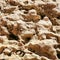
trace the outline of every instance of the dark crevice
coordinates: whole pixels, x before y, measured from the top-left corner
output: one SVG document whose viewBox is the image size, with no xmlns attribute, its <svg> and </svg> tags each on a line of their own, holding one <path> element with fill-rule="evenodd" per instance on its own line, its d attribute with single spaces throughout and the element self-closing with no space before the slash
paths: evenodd
<svg viewBox="0 0 60 60">
<path fill-rule="evenodd" d="M 59 48 L 60 50 L 60 44 L 56 45 L 54 45 L 54 48 L 57 48 L 55 49 Z"/>
<path fill-rule="evenodd" d="M 57 47 L 60 48 L 60 44 L 58 44 Z"/>
<path fill-rule="evenodd" d="M 11 33 L 8 37 L 9 40 L 19 40 L 18 36 L 15 35 Z"/>
<path fill-rule="evenodd" d="M 31 39 L 31 37 L 22 37 L 23 41 L 24 39 L 23 44 L 28 43 Z"/>
<path fill-rule="evenodd" d="M 11 56 L 11 53 L 9 53 L 8 56 Z"/>
<path fill-rule="evenodd" d="M 60 16 L 58 16 L 57 19 L 60 19 Z"/>
<path fill-rule="evenodd" d="M 57 53 L 57 56 L 60 60 L 60 53 Z"/>
<path fill-rule="evenodd" d="M 19 52 L 19 55 L 23 57 L 25 54 L 25 52 L 21 50 L 17 50 L 16 53 L 18 54 Z"/>
<path fill-rule="evenodd" d="M 32 0 L 30 1 L 34 1 L 36 0 Z"/>
<path fill-rule="evenodd" d="M 60 59 L 60 50 L 58 49 L 56 50 L 58 59 Z"/>
<path fill-rule="evenodd" d="M 0 5 L 0 9 L 1 11 L 1 7 Z"/>
<path fill-rule="evenodd" d="M 28 14 L 28 11 L 24 11 L 24 14 Z"/>
<path fill-rule="evenodd" d="M 41 19 L 43 19 L 45 16 L 46 15 L 41 15 Z"/>
<path fill-rule="evenodd" d="M 28 4 L 28 1 L 26 1 L 23 3 Z"/>
<path fill-rule="evenodd" d="M 7 60 L 5 59 L 0 59 L 3 60 Z"/>
<path fill-rule="evenodd" d="M 11 53 L 8 54 L 4 53 L 6 55 L 11 56 Z"/>
<path fill-rule="evenodd" d="M 26 43 L 28 43 L 31 39 L 31 37 L 26 37 L 28 38 L 25 38 Z"/>
<path fill-rule="evenodd" d="M 52 1 L 56 2 L 56 0 L 54 0 Z"/>
</svg>

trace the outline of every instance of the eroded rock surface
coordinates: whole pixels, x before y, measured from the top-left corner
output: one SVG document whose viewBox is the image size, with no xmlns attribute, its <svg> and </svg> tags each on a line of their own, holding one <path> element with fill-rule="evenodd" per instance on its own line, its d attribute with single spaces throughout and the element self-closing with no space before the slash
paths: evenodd
<svg viewBox="0 0 60 60">
<path fill-rule="evenodd" d="M 60 0 L 0 0 L 0 60 L 60 60 Z"/>
</svg>

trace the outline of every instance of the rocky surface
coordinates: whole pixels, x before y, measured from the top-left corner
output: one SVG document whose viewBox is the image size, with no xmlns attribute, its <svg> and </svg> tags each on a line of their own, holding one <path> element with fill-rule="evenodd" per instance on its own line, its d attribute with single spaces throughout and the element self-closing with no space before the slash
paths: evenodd
<svg viewBox="0 0 60 60">
<path fill-rule="evenodd" d="M 60 60 L 60 0 L 0 0 L 0 60 Z"/>
</svg>

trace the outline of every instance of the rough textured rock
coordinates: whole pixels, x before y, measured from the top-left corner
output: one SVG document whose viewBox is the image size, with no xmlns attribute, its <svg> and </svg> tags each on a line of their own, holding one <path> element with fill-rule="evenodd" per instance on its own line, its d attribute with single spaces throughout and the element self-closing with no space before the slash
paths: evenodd
<svg viewBox="0 0 60 60">
<path fill-rule="evenodd" d="M 60 0 L 0 0 L 0 60 L 60 60 Z"/>
</svg>

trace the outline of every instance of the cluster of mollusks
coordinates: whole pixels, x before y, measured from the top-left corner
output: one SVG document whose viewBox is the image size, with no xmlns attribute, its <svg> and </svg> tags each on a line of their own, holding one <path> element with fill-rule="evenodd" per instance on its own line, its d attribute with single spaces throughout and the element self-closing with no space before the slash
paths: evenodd
<svg viewBox="0 0 60 60">
<path fill-rule="evenodd" d="M 60 1 L 58 0 L 0 0 L 0 60 L 59 60 L 60 58 Z"/>
</svg>

